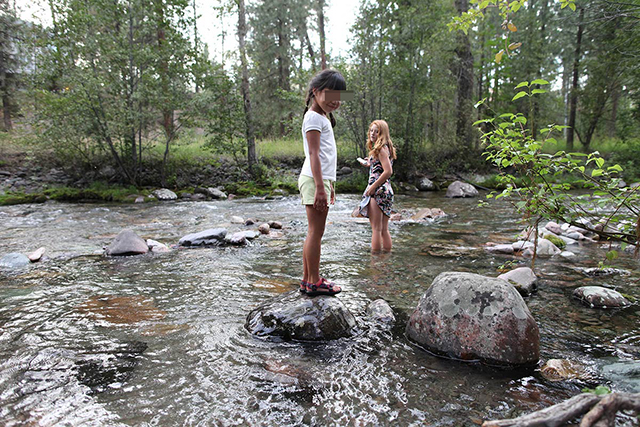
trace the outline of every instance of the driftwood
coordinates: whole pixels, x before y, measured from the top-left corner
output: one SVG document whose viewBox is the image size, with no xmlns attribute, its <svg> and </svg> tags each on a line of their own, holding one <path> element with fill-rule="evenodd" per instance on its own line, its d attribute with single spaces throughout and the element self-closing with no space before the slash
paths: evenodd
<svg viewBox="0 0 640 427">
<path fill-rule="evenodd" d="M 526 427 L 552 427 L 561 426 L 574 419 L 586 413 L 580 424 L 580 427 L 607 427 L 615 425 L 614 421 L 617 413 L 622 410 L 632 410 L 640 414 L 640 393 L 614 393 L 604 396 L 587 393 L 583 393 L 553 406 L 513 419 L 489 421 L 483 423 L 481 427 L 507 427 L 511 426 Z"/>
</svg>

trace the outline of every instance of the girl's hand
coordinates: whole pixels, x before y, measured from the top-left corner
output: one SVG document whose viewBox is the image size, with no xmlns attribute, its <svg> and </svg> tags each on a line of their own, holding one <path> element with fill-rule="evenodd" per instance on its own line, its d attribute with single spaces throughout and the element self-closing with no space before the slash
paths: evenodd
<svg viewBox="0 0 640 427">
<path fill-rule="evenodd" d="M 377 190 L 378 189 L 372 186 L 368 186 L 365 192 L 366 197 L 367 196 L 374 196 Z"/>
<path fill-rule="evenodd" d="M 359 157 L 356 159 L 362 166 L 369 167 L 370 167 L 370 165 L 369 161 Z"/>
<path fill-rule="evenodd" d="M 328 209 L 327 197 L 326 193 L 323 188 L 322 190 L 316 190 L 313 207 L 317 210 L 321 212 L 327 211 Z"/>
</svg>

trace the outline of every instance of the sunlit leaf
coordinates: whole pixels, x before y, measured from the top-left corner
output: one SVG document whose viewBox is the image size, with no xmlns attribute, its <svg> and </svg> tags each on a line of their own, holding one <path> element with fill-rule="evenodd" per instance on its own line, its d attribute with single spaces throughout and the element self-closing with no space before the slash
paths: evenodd
<svg viewBox="0 0 640 427">
<path fill-rule="evenodd" d="M 520 42 L 516 42 L 518 43 L 512 43 L 508 45 L 509 50 L 514 50 L 522 46 L 522 43 Z"/>
<path fill-rule="evenodd" d="M 524 81 L 520 83 L 514 88 L 517 89 L 518 89 L 522 87 L 528 87 L 529 85 L 530 84 L 526 81 Z"/>
<path fill-rule="evenodd" d="M 594 169 L 592 172 L 591 176 L 594 177 L 602 176 L 603 175 L 603 171 L 600 169 Z"/>
<path fill-rule="evenodd" d="M 600 158 L 596 158 L 595 162 L 598 167 L 598 168 L 602 168 L 602 165 L 603 167 L 605 161 L 603 160 L 605 159 Z"/>
<path fill-rule="evenodd" d="M 512 32 L 516 32 L 517 31 L 517 27 L 511 22 L 510 21 L 507 25 L 508 29 Z"/>
<path fill-rule="evenodd" d="M 535 80 L 531 82 L 531 86 L 532 85 L 536 84 L 543 85 L 549 84 L 549 82 L 543 79 L 535 79 Z"/>
<path fill-rule="evenodd" d="M 529 96 L 529 94 L 525 91 L 520 91 L 522 92 L 518 92 L 512 99 L 512 101 L 519 99 L 525 96 Z"/>
<path fill-rule="evenodd" d="M 504 54 L 504 50 L 500 50 L 495 56 L 495 61 L 498 65 L 500 63 Z"/>
<path fill-rule="evenodd" d="M 576 11 L 576 7 L 574 3 L 570 3 L 568 4 L 569 6 L 572 10 L 573 11 L 575 12 Z"/>
<path fill-rule="evenodd" d="M 547 91 L 543 89 L 533 89 L 532 94 L 537 94 L 546 93 Z"/>
</svg>

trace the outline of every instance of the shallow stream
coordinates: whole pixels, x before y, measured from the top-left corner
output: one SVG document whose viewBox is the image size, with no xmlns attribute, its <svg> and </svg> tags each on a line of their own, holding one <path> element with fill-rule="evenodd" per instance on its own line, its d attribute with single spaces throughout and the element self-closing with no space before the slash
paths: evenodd
<svg viewBox="0 0 640 427">
<path fill-rule="evenodd" d="M 498 267 L 511 259 L 518 265 L 528 265 L 528 260 L 486 253 L 481 246 L 487 242 L 511 242 L 523 227 L 507 202 L 493 202 L 490 208 L 477 208 L 477 199 L 445 199 L 442 193 L 427 193 L 417 197 L 397 196 L 397 209 L 441 208 L 449 215 L 441 221 L 422 223 L 392 223 L 393 253 L 373 257 L 369 252 L 370 227 L 348 215 L 360 197 L 342 194 L 331 211 L 323 244 L 322 273 L 344 287 L 339 297 L 357 317 L 361 328 L 357 337 L 324 343 L 281 343 L 254 338 L 243 328 L 247 313 L 269 297 L 295 289 L 301 274 L 301 250 L 306 231 L 306 217 L 297 197 L 204 202 L 176 202 L 126 205 L 49 203 L 0 207 L 0 256 L 10 252 L 27 253 L 45 245 L 47 259 L 19 271 L 0 272 L 0 420 L 2 425 L 137 426 L 209 425 L 286 426 L 400 425 L 471 426 L 487 419 L 511 417 L 556 403 L 580 392 L 583 387 L 604 384 L 614 390 L 640 391 L 640 306 L 618 310 L 600 310 L 587 307 L 570 297 L 574 288 L 589 284 L 606 285 L 640 300 L 638 261 L 625 254 L 615 264 L 632 272 L 626 276 L 586 277 L 572 267 L 594 267 L 604 258 L 605 248 L 593 243 L 567 248 L 577 254 L 571 261 L 558 257 L 536 260 L 539 291 L 525 299 L 541 330 L 541 361 L 558 358 L 582 362 L 594 380 L 551 382 L 535 370 L 503 370 L 439 358 L 411 344 L 404 335 L 406 320 L 427 287 L 443 271 L 464 271 L 496 276 Z M 271 237 L 261 236 L 246 247 L 180 248 L 167 253 L 127 257 L 106 257 L 99 254 L 123 228 L 132 228 L 138 235 L 174 246 L 183 235 L 219 226 L 232 230 L 252 228 L 229 223 L 233 215 L 282 222 L 285 228 Z M 398 320 L 396 327 L 387 332 L 365 322 L 366 304 L 381 296 L 391 304 Z"/>
</svg>

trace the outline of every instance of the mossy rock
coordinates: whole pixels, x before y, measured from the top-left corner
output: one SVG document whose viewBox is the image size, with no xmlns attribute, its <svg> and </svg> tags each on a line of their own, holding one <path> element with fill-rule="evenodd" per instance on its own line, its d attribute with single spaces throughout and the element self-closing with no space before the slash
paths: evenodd
<svg viewBox="0 0 640 427">
<path fill-rule="evenodd" d="M 566 242 L 560 238 L 556 236 L 552 235 L 546 235 L 544 238 L 550 241 L 557 247 L 560 249 L 564 249 L 566 246 Z"/>
</svg>

